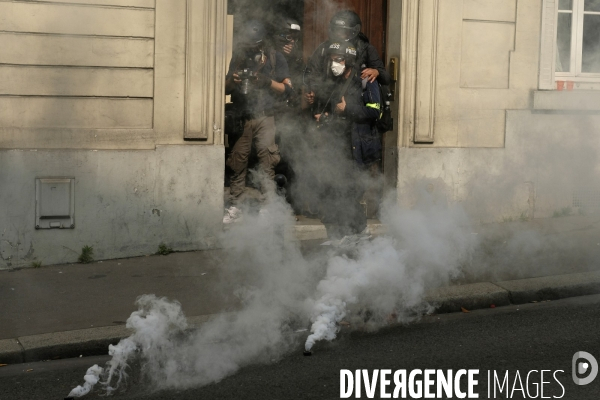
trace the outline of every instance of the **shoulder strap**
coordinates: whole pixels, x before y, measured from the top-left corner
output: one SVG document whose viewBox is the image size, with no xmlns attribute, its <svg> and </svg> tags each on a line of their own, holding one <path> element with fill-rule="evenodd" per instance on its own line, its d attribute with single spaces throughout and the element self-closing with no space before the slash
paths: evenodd
<svg viewBox="0 0 600 400">
<path fill-rule="evenodd" d="M 357 74 L 357 70 L 353 70 L 352 74 L 348 77 L 337 96 L 335 105 L 337 102 L 341 101 L 342 97 L 345 96 L 346 93 L 350 85 L 353 81 Z"/>
<path fill-rule="evenodd" d="M 327 101 L 322 109 L 321 113 L 325 112 L 328 106 L 332 101 L 332 100 L 337 104 L 345 94 L 354 78 L 356 75 L 356 71 L 354 71 L 351 75 L 345 82 L 339 93 L 336 95 L 336 90 L 334 89 L 331 93 Z M 333 98 L 335 94 L 337 98 Z"/>
<path fill-rule="evenodd" d="M 276 50 L 272 48 L 271 47 L 269 54 L 270 61 L 271 65 L 271 77 L 273 77 L 275 73 L 276 65 Z"/>
<path fill-rule="evenodd" d="M 383 88 L 381 84 L 376 80 L 378 91 L 379 89 L 379 93 L 380 99 L 379 98 L 380 110 L 380 119 L 383 115 L 383 114 L 385 107 L 385 103 L 384 96 L 385 96 Z"/>
<path fill-rule="evenodd" d="M 328 64 L 325 60 L 325 50 L 327 46 L 325 45 L 324 44 L 321 50 L 321 56 L 322 66 L 324 70 L 325 76 L 327 76 L 328 72 L 327 68 Z M 326 43 L 325 41 L 324 43 Z"/>
<path fill-rule="evenodd" d="M 354 67 L 357 71 L 361 69 L 361 65 L 359 64 L 364 55 L 368 48 L 368 43 L 364 43 L 367 45 L 361 46 L 364 42 L 360 40 L 359 39 L 357 46 L 357 55 Z"/>
<path fill-rule="evenodd" d="M 352 76 L 349 76 L 341 90 L 339 95 L 340 99 L 343 97 L 348 89 L 349 86 L 357 75 L 357 71 L 358 70 L 354 69 L 351 75 Z"/>
</svg>

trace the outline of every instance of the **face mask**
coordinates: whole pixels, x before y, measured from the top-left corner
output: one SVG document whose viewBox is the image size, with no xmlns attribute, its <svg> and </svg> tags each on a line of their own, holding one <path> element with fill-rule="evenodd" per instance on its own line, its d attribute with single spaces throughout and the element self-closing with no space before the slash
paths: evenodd
<svg viewBox="0 0 600 400">
<path fill-rule="evenodd" d="M 245 55 L 248 60 L 250 60 L 256 64 L 260 64 L 262 60 L 263 55 L 262 51 L 258 48 L 254 47 L 255 48 L 247 48 L 245 51 Z"/>
<path fill-rule="evenodd" d="M 342 75 L 344 72 L 346 68 L 343 64 L 333 61 L 332 64 L 331 69 L 335 77 Z"/>
</svg>

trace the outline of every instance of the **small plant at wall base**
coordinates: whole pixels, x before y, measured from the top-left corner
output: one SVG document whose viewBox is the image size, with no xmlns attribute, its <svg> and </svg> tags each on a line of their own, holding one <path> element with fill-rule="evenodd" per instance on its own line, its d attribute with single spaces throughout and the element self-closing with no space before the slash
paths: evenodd
<svg viewBox="0 0 600 400">
<path fill-rule="evenodd" d="M 87 245 L 82 248 L 82 251 L 78 259 L 79 264 L 80 263 L 85 263 L 83 264 L 89 263 L 93 261 L 93 255 L 94 251 L 92 246 L 87 246 Z"/>
<path fill-rule="evenodd" d="M 34 260 L 33 262 L 32 260 L 31 267 L 36 268 L 40 268 L 42 266 L 42 262 L 40 261 Z"/>
<path fill-rule="evenodd" d="M 523 222 L 529 221 L 529 218 L 525 213 L 521 213 L 520 217 L 519 218 L 520 221 Z"/>
<path fill-rule="evenodd" d="M 564 207 L 559 211 L 555 211 L 553 214 L 553 218 L 555 218 L 567 216 L 571 215 L 572 211 L 573 210 L 569 207 Z"/>
<path fill-rule="evenodd" d="M 164 243 L 160 243 L 158 247 L 158 249 L 156 253 L 158 255 L 167 255 L 173 253 L 173 249 L 165 244 Z"/>
</svg>

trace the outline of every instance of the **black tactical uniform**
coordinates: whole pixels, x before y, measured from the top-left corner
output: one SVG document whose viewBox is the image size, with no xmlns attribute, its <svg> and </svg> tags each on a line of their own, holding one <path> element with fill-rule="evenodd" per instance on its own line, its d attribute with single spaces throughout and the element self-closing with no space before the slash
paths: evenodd
<svg viewBox="0 0 600 400">
<path fill-rule="evenodd" d="M 360 32 L 361 26 L 361 21 L 358 15 L 351 11 L 342 11 L 334 15 L 330 23 L 329 34 L 329 40 L 324 42 L 319 45 L 312 55 L 308 63 L 305 76 L 305 82 L 308 87 L 308 91 L 313 91 L 327 81 L 329 74 L 327 49 L 332 41 L 347 42 L 354 45 L 357 51 L 357 56 L 356 65 L 360 68 L 370 68 L 375 69 L 380 73 L 376 80 L 382 85 L 391 85 L 391 77 L 384 64 L 380 58 L 375 47 L 369 43 L 368 38 Z"/>
<path fill-rule="evenodd" d="M 326 83 L 327 99 L 320 107 L 317 138 L 318 144 L 314 150 L 316 155 L 314 164 L 325 173 L 315 173 L 316 185 L 320 191 L 321 211 L 321 220 L 325 224 L 329 238 L 334 238 L 361 233 L 366 227 L 366 212 L 360 203 L 365 190 L 365 185 L 369 178 L 366 172 L 369 165 L 381 159 L 381 136 L 375 124 L 381 115 L 381 101 L 379 85 L 360 78 L 360 70 L 353 69 L 357 50 L 347 42 L 332 42 L 327 50 L 328 64 L 331 73 Z"/>
</svg>

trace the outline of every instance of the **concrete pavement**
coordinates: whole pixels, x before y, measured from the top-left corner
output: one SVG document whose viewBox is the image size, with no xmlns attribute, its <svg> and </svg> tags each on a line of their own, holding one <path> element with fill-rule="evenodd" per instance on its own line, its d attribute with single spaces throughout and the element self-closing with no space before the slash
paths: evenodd
<svg viewBox="0 0 600 400">
<path fill-rule="evenodd" d="M 17 270 L 0 271 L 0 364 L 11 364 L 41 360 L 107 354 L 107 346 L 131 334 L 124 326 L 126 320 L 134 309 L 134 300 L 141 294 L 150 293 L 178 300 L 192 324 L 200 325 L 214 314 L 236 311 L 238 304 L 219 272 L 220 257 L 224 254 L 217 250 L 94 262 L 90 264 L 59 265 Z M 427 294 L 426 300 L 435 305 L 439 312 L 460 312 L 462 307 L 469 310 L 559 299 L 568 297 L 600 293 L 600 272 L 579 273 L 494 282 L 472 283 L 439 288 Z M 304 239 L 321 239 L 325 229 L 317 224 L 302 224 L 295 236 Z M 373 222 L 370 229 L 377 231 L 381 226 Z"/>
</svg>

